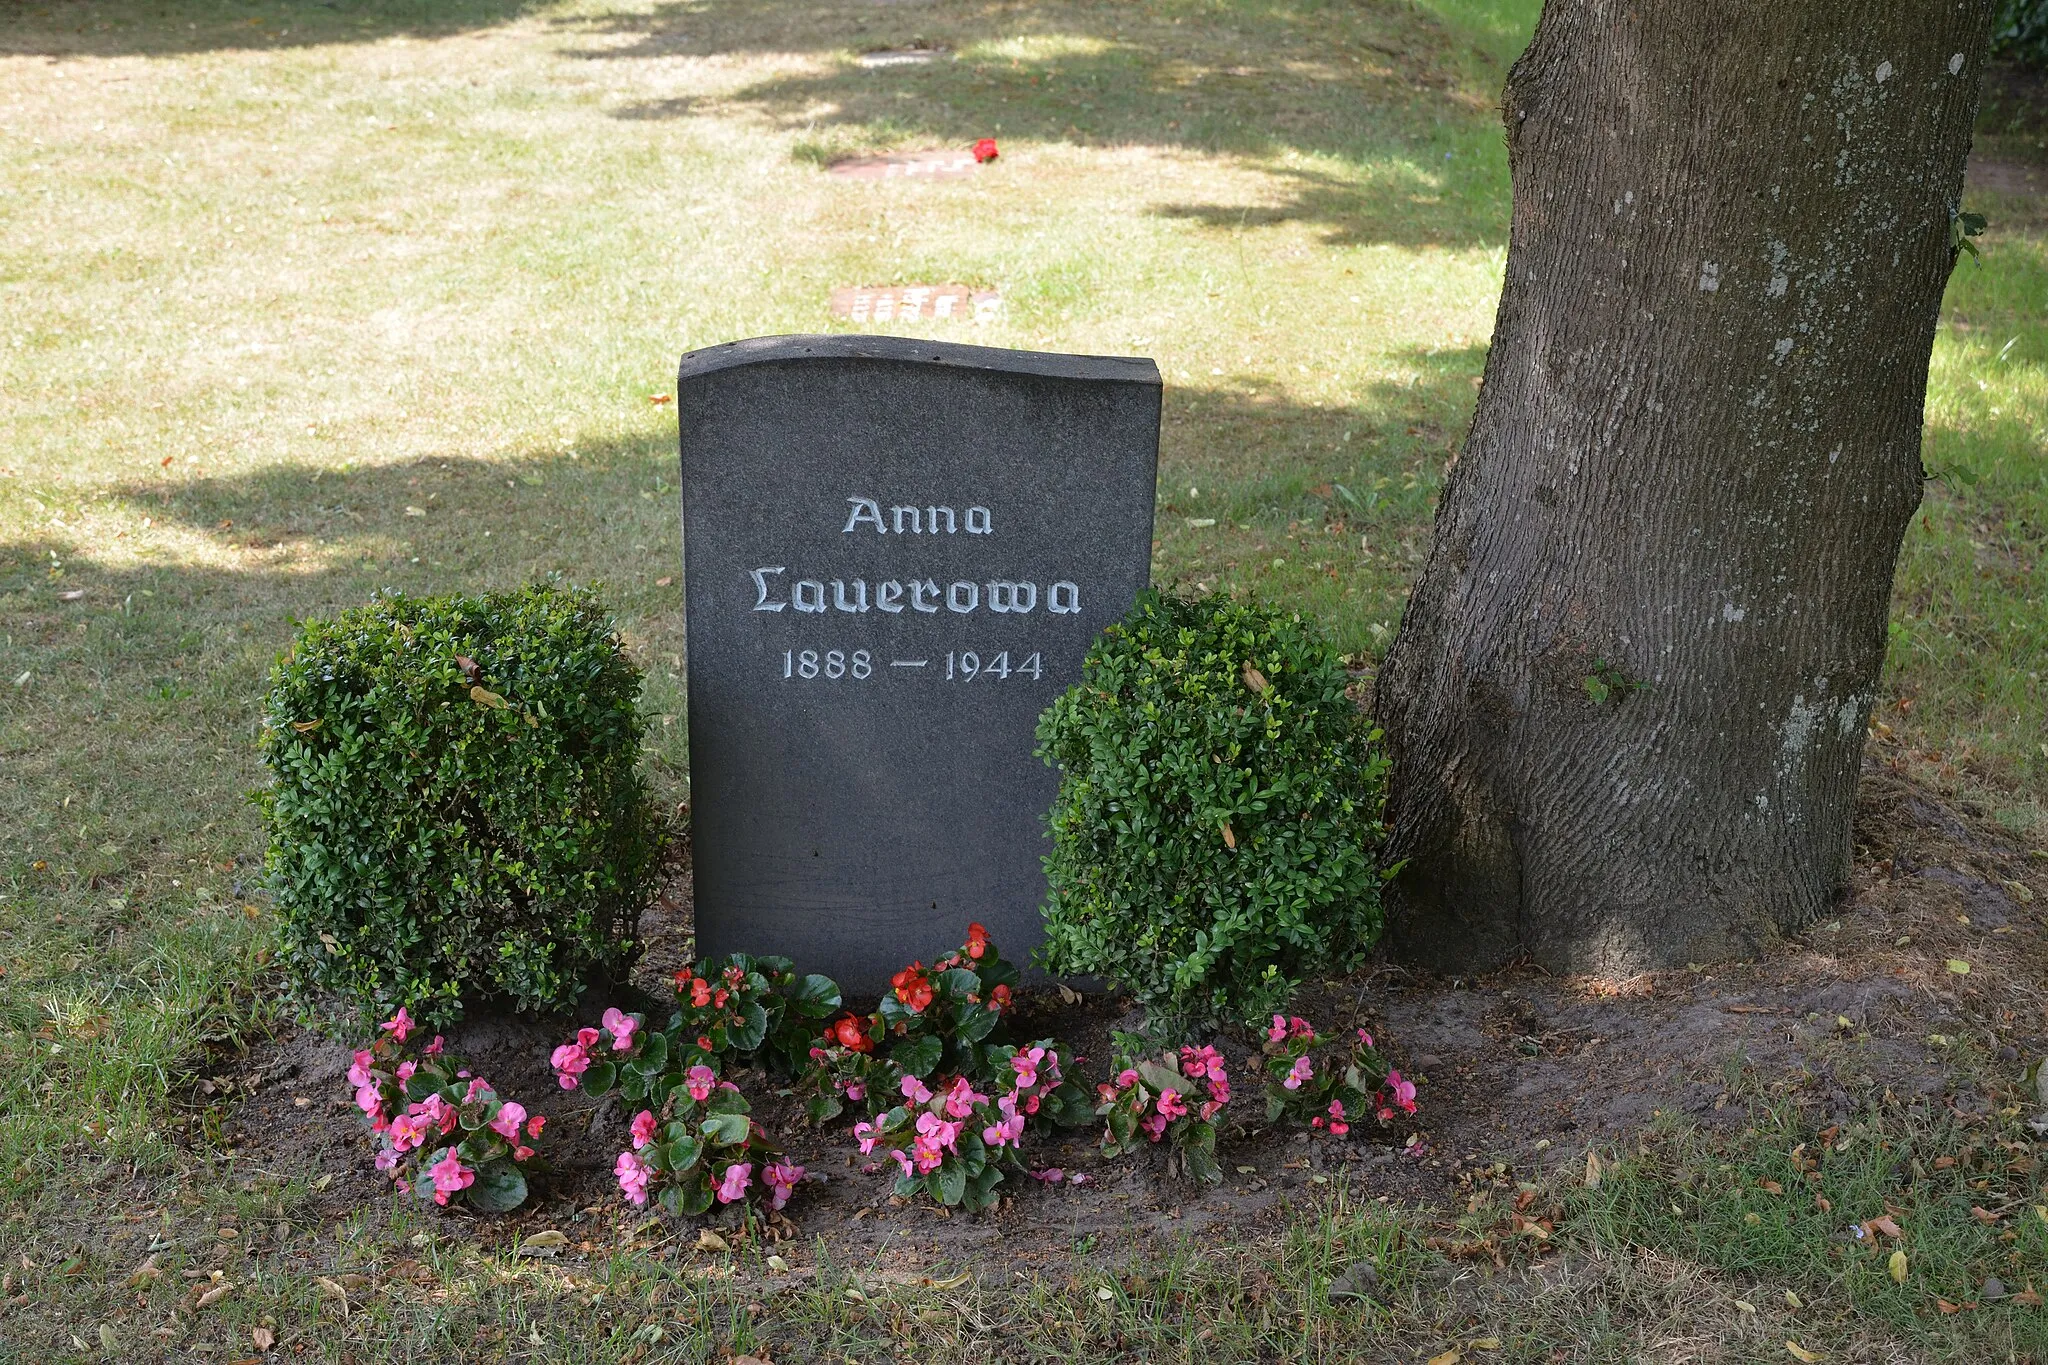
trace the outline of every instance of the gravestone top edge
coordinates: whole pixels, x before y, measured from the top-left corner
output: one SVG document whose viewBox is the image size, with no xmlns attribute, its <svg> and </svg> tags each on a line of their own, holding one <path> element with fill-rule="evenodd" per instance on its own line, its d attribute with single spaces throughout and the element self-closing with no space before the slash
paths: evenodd
<svg viewBox="0 0 2048 1365">
<path fill-rule="evenodd" d="M 960 368 L 1053 378 L 1164 386 L 1155 361 L 1145 357 L 1074 355 L 885 336 L 836 334 L 801 334 L 747 339 L 687 352 L 680 359 L 677 384 L 723 370 L 752 364 L 857 360 L 947 365 Z"/>
</svg>

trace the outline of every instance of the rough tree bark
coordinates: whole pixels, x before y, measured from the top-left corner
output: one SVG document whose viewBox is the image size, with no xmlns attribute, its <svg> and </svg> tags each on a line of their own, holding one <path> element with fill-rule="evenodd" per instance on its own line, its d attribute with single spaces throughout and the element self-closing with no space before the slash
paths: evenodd
<svg viewBox="0 0 2048 1365">
<path fill-rule="evenodd" d="M 1525 955 L 1553 970 L 1619 972 L 1749 955 L 1828 909 L 1847 880 L 1854 784 L 1882 659 L 1896 550 L 1920 499 L 1923 395 L 1987 44 L 1991 0 L 1551 0 L 1503 95 L 1514 199 L 1504 292 L 1471 434 L 1443 489 L 1433 548 L 1379 681 L 1377 709 L 1395 761 L 1390 810 L 1395 855 L 1410 860 L 1394 888 L 1396 948 L 1443 969 L 1481 969 Z"/>
</svg>

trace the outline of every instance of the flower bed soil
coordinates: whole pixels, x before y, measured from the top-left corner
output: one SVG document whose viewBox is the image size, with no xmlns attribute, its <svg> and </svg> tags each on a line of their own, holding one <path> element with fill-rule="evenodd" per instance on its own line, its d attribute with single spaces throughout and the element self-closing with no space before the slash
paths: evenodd
<svg viewBox="0 0 2048 1365">
<path fill-rule="evenodd" d="M 803 1127 L 794 1100 L 773 1096 L 760 1076 L 740 1076 L 761 1117 L 813 1175 L 769 1231 L 799 1261 L 819 1242 L 837 1263 L 975 1264 L 986 1279 L 1065 1262 L 1082 1238 L 1104 1251 L 1182 1236 L 1235 1241 L 1272 1228 L 1289 1205 L 1343 1171 L 1354 1195 L 1449 1208 L 1473 1186 L 1583 1159 L 1586 1144 L 1638 1130 L 1662 1111 L 1706 1125 L 1742 1126 L 1757 1105 L 1796 1103 L 1824 1123 L 1885 1096 L 1979 1113 L 2004 1097 L 1975 1089 L 1973 1073 L 2016 1087 L 2025 1061 L 2043 1051 L 2048 861 L 1874 765 L 1864 783 L 1855 889 L 1839 912 L 1763 963 L 1671 972 L 1620 983 L 1554 978 L 1525 968 L 1457 982 L 1386 966 L 1307 989 L 1297 1008 L 1324 1032 L 1370 1026 L 1420 1085 L 1420 1114 L 1395 1124 L 1357 1123 L 1348 1138 L 1253 1130 L 1218 1143 L 1225 1183 L 1204 1191 L 1167 1175 L 1162 1152 L 1110 1163 L 1095 1155 L 1096 1130 L 1079 1130 L 1026 1147 L 1033 1166 L 1057 1166 L 1086 1182 L 1044 1184 L 1011 1176 L 999 1210 L 977 1217 L 892 1198 L 890 1174 L 855 1153 L 844 1119 L 821 1132 Z M 694 1242 L 694 1231 L 622 1204 L 611 1171 L 629 1119 L 617 1102 L 557 1088 L 547 1055 L 581 1021 L 476 1016 L 450 1034 L 450 1046 L 508 1095 L 549 1116 L 545 1150 L 552 1163 L 527 1206 L 506 1218 L 442 1215 L 487 1244 L 575 1222 L 585 1239 Z M 321 1215 L 336 1218 L 394 1194 L 375 1170 L 343 1079 L 349 1049 L 301 1031 L 222 1063 L 200 1089 L 237 1094 L 221 1129 L 241 1173 L 333 1178 L 316 1197 Z M 1049 989 L 1022 992 L 1015 1036 L 1057 1035 L 1078 1051 L 1091 1078 L 1106 1067 L 1112 1030 L 1135 1022 L 1113 996 L 1066 1004 Z M 647 925 L 648 952 L 635 976 L 653 1021 L 666 1017 L 658 988 L 688 954 L 688 867 L 679 863 Z M 1241 1123 L 1264 1116 L 1246 1041 L 1226 1037 Z M 1982 1066 L 1960 1064 L 1965 1038 Z"/>
</svg>

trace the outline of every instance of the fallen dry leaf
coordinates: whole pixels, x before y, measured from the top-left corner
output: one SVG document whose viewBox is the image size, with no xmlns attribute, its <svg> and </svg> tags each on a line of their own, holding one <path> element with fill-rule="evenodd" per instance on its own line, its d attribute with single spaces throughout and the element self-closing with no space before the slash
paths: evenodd
<svg viewBox="0 0 2048 1365">
<path fill-rule="evenodd" d="M 1972 1206 L 1970 1211 L 1973 1217 L 1984 1224 L 1996 1224 L 2003 1215 L 1989 1211 L 1979 1206 Z"/>
<path fill-rule="evenodd" d="M 932 1288 L 940 1290 L 949 1290 L 961 1287 L 969 1283 L 972 1277 L 970 1272 L 963 1272 L 942 1280 L 927 1280 L 926 1283 Z"/>
<path fill-rule="evenodd" d="M 251 1334 L 252 1343 L 257 1351 L 267 1351 L 275 1344 L 276 1336 L 274 1330 L 267 1326 L 257 1326 L 252 1329 Z"/>
<path fill-rule="evenodd" d="M 1900 1248 L 1892 1252 L 1888 1261 L 1888 1272 L 1895 1283 L 1904 1284 L 1908 1276 L 1908 1259 L 1905 1252 Z"/>
<path fill-rule="evenodd" d="M 1823 1358 L 1819 1353 L 1808 1350 L 1788 1338 L 1784 1343 L 1786 1351 L 1795 1358 L 1803 1362 L 1809 1363 L 1818 1361 Z"/>
<path fill-rule="evenodd" d="M 194 1306 L 199 1309 L 207 1308 L 225 1298 L 230 1293 L 234 1287 L 232 1283 L 220 1283 L 206 1290 L 198 1297 Z"/>
<path fill-rule="evenodd" d="M 673 402 L 673 396 L 666 394 L 652 394 L 648 396 L 648 401 L 654 404 L 661 405 Z"/>
<path fill-rule="evenodd" d="M 1959 975 L 1967 975 L 1971 969 L 1970 965 L 1967 961 L 1960 959 L 1947 959 L 1945 965 L 1947 970 L 1951 973 Z"/>
<path fill-rule="evenodd" d="M 671 586 L 674 581 L 673 576 L 665 576 L 655 580 L 655 586 L 665 588 Z"/>
<path fill-rule="evenodd" d="M 515 1254 L 520 1255 L 540 1255 L 551 1256 L 557 1254 L 567 1243 L 566 1235 L 558 1230 L 549 1229 L 534 1233 L 523 1239 L 519 1245 Z"/>
<path fill-rule="evenodd" d="M 1461 1354 L 1457 1348 L 1452 1349 L 1432 1357 L 1427 1361 L 1425 1365 L 1459 1365 Z"/>
<path fill-rule="evenodd" d="M 1597 1189 L 1601 1183 L 1602 1175 L 1601 1164 L 1595 1150 L 1589 1148 L 1586 1159 L 1584 1184 L 1587 1189 Z"/>
<path fill-rule="evenodd" d="M 694 1250 L 730 1251 L 729 1244 L 720 1234 L 710 1229 L 700 1229 Z"/>
<path fill-rule="evenodd" d="M 1944 1315 L 1954 1314 L 1960 1311 L 1962 1306 L 1937 1296 L 1935 1301 L 1938 1309 Z"/>
<path fill-rule="evenodd" d="M 157 1255 L 153 1253 L 130 1275 L 128 1282 L 131 1287 L 137 1287 L 160 1277 L 162 1272 L 157 1263 Z"/>
<path fill-rule="evenodd" d="M 1903 1231 L 1890 1215 L 1886 1214 L 1866 1221 L 1863 1226 L 1868 1234 L 1881 1234 L 1896 1239 L 1903 1237 Z"/>
<path fill-rule="evenodd" d="M 470 689 L 470 697 L 476 704 L 492 709 L 505 709 L 508 704 L 502 696 L 486 689 L 479 685 L 473 685 Z"/>
<path fill-rule="evenodd" d="M 1261 693 L 1266 690 L 1269 685 L 1263 673 L 1247 661 L 1243 667 L 1243 680 L 1246 686 L 1255 693 Z"/>
<path fill-rule="evenodd" d="M 1757 1182 L 1759 1188 L 1772 1195 L 1783 1195 L 1783 1186 L 1777 1181 L 1766 1179 L 1762 1179 Z"/>
<path fill-rule="evenodd" d="M 2010 1302 L 2030 1307 L 2042 1307 L 2044 1302 L 2043 1296 L 2029 1284 L 2028 1288 L 2010 1295 Z"/>
<path fill-rule="evenodd" d="M 1221 827 L 1222 836 L 1227 848 L 1234 850 L 1237 846 L 1237 839 L 1230 824 L 1227 820 Z"/>
</svg>

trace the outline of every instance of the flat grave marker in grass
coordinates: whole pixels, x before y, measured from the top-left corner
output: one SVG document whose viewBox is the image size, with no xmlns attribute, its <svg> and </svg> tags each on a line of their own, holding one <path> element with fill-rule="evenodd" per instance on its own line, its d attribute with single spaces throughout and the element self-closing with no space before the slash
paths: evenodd
<svg viewBox="0 0 2048 1365">
<path fill-rule="evenodd" d="M 827 173 L 840 178 L 869 181 L 898 180 L 918 181 L 958 179 L 973 174 L 979 164 L 972 149 L 929 149 L 924 150 L 845 160 L 827 166 Z"/>
<path fill-rule="evenodd" d="M 977 290 L 958 284 L 869 287 L 853 286 L 832 290 L 828 305 L 831 316 L 855 322 L 970 321 L 982 326 L 994 320 L 1002 302 L 999 290 Z"/>
<path fill-rule="evenodd" d="M 1096 634 L 1123 616 L 1149 577 L 1161 388 L 1150 359 L 1043 354 L 884 337 L 810 336 L 757 339 L 686 354 L 678 383 L 685 563 L 697 954 L 784 953 L 857 993 L 881 990 L 892 972 L 979 920 L 1021 955 L 1041 939 L 1043 824 L 1058 777 L 1034 756 L 1036 718 L 1073 681 Z"/>
<path fill-rule="evenodd" d="M 872 69 L 930 64 L 942 58 L 950 58 L 952 54 L 942 49 L 926 48 L 909 48 L 864 52 L 855 59 L 861 68 Z"/>
</svg>

